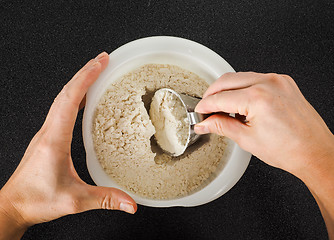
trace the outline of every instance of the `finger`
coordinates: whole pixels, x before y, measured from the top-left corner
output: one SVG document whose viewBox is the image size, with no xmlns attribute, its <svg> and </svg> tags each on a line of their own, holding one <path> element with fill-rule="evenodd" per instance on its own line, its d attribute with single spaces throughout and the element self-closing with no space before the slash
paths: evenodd
<svg viewBox="0 0 334 240">
<path fill-rule="evenodd" d="M 248 106 L 249 102 L 247 89 L 241 89 L 237 90 L 230 90 L 217 93 L 213 95 L 210 95 L 202 99 L 196 106 L 195 111 L 204 114 L 218 112 L 233 113 L 237 113 L 242 115 L 247 116 L 248 112 Z"/>
<path fill-rule="evenodd" d="M 194 129 L 197 134 L 201 134 L 214 133 L 223 136 L 225 136 L 235 141 L 235 142 L 239 143 L 241 138 L 246 136 L 247 135 L 247 131 L 249 127 L 237 119 L 231 117 L 227 114 L 215 114 L 206 119 L 198 124 L 195 125 Z"/>
<path fill-rule="evenodd" d="M 107 66 L 108 66 L 109 60 L 109 55 L 105 52 L 100 53 L 95 59 L 101 64 L 101 71 L 104 71 Z"/>
<path fill-rule="evenodd" d="M 129 195 L 122 191 L 118 189 L 114 188 L 86 185 L 86 190 L 80 191 L 80 195 L 78 198 L 80 203 L 80 207 L 79 211 L 85 211 L 95 209 L 100 209 L 119 210 L 124 211 L 128 213 L 134 214 L 137 210 L 137 205 L 133 199 Z"/>
<path fill-rule="evenodd" d="M 59 138 L 63 141 L 70 141 L 80 103 L 81 103 L 88 89 L 96 80 L 103 69 L 105 69 L 108 63 L 109 57 L 107 53 L 102 53 L 94 59 L 88 62 L 72 79 L 72 80 L 67 83 L 57 97 L 52 105 L 47 117 L 45 123 L 48 127 L 50 132 L 55 132 L 55 134 L 50 134 Z M 67 137 L 70 139 L 63 139 Z"/>
<path fill-rule="evenodd" d="M 203 97 L 204 98 L 208 96 L 222 91 L 239 89 L 246 88 L 255 84 L 262 81 L 265 74 L 250 72 L 242 72 L 234 73 L 230 72 L 224 74 L 219 78 L 212 84 L 209 87 L 204 94 Z"/>
<path fill-rule="evenodd" d="M 110 59 L 105 57 L 108 55 L 106 52 L 103 52 L 98 55 L 98 56 L 93 59 L 92 59 L 85 64 L 84 67 L 83 67 L 71 78 L 74 79 L 80 74 L 80 73 L 86 69 L 93 63 L 96 61 L 99 61 L 102 65 L 102 69 L 103 71 L 108 64 L 108 60 Z"/>
</svg>

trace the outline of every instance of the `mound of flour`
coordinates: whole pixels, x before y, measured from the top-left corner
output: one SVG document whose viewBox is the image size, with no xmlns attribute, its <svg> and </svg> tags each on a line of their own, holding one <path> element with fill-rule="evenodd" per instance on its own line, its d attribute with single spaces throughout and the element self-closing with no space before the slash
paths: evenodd
<svg viewBox="0 0 334 240">
<path fill-rule="evenodd" d="M 157 91 L 156 91 L 152 99 L 149 112 L 150 118 L 155 128 L 155 137 L 157 142 L 162 149 L 168 153 L 177 156 L 181 155 L 184 151 L 188 139 L 189 133 L 189 122 L 186 110 L 183 104 L 179 98 L 174 94 L 172 92 L 162 89 Z"/>
</svg>

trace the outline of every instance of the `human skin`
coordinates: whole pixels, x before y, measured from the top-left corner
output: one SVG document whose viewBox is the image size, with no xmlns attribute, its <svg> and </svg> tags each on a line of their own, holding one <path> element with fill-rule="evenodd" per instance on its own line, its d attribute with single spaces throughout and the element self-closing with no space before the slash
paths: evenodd
<svg viewBox="0 0 334 240">
<path fill-rule="evenodd" d="M 293 79 L 286 75 L 273 74 L 245 73 L 228 73 L 223 75 L 207 89 L 202 99 L 196 107 L 195 111 L 203 114 L 216 113 L 195 126 L 195 132 L 199 134 L 214 133 L 231 138 L 243 149 L 250 152 L 269 165 L 286 170 L 302 180 L 307 186 L 316 200 L 324 218 L 330 239 L 334 239 L 334 137 L 323 120 L 302 94 Z M 246 121 L 240 121 L 236 118 L 231 117 L 226 113 L 235 113 L 246 117 Z"/>
<path fill-rule="evenodd" d="M 81 180 L 74 168 L 71 156 L 71 145 L 73 129 L 80 106 L 84 105 L 84 98 L 87 91 L 107 65 L 109 60 L 108 54 L 104 52 L 88 62 L 65 86 L 54 101 L 43 125 L 30 143 L 18 167 L 0 192 L 0 239 L 20 239 L 28 227 L 38 223 L 50 221 L 69 214 L 73 214 L 93 209 L 119 209 L 133 214 L 137 211 L 137 206 L 133 199 L 125 193 L 117 189 L 89 185 Z"/>
</svg>

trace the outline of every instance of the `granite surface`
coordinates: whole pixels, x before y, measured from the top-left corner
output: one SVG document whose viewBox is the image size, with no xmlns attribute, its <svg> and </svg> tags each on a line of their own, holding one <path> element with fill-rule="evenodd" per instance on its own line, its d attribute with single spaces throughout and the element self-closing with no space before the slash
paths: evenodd
<svg viewBox="0 0 334 240">
<path fill-rule="evenodd" d="M 305 96 L 320 114 L 333 132 L 334 128 L 334 19 L 334 2 L 329 0 L 277 1 L 228 1 L 224 0 L 200 1 L 123 0 L 113 1 L 5 1 L 0 4 L 0 143 L 0 186 L 3 186 L 15 169 L 31 139 L 41 126 L 53 100 L 62 87 L 85 62 L 103 50 L 109 52 L 132 40 L 152 35 L 167 35 L 183 37 L 202 43 L 222 56 L 238 71 L 274 72 L 289 74 L 294 78 Z M 138 212 L 133 216 L 117 211 L 96 210 L 66 217 L 31 227 L 22 239 L 244 239 L 327 239 L 325 225 L 315 201 L 305 185 L 295 177 L 281 170 L 273 168 L 253 157 L 247 170 L 237 185 L 221 198 L 203 206 L 188 208 L 177 207 L 160 209 L 140 206 Z M 85 153 L 82 141 L 81 130 L 82 113 L 80 112 L 74 132 L 72 155 L 79 176 L 88 183 L 93 184 L 85 164 Z"/>
</svg>

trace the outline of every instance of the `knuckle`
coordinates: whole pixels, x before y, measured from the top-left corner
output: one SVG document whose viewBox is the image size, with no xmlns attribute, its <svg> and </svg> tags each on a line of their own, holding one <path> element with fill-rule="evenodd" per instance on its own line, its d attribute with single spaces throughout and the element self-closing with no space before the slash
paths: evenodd
<svg viewBox="0 0 334 240">
<path fill-rule="evenodd" d="M 256 101 L 262 98 L 263 98 L 264 92 L 263 94 L 263 89 L 258 86 L 253 86 L 255 87 L 250 87 L 248 92 L 249 96 L 252 101 Z"/>
<path fill-rule="evenodd" d="M 252 71 L 246 71 L 244 72 L 237 72 L 236 74 L 239 76 L 247 77 L 251 77 L 255 75 L 256 75 L 260 74 Z"/>
<path fill-rule="evenodd" d="M 44 134 L 43 134 L 39 137 L 37 141 L 38 141 L 38 151 L 42 153 L 48 153 L 52 151 L 53 147 L 52 148 L 53 144 L 52 139 L 48 136 L 50 135 L 46 133 Z"/>
<path fill-rule="evenodd" d="M 221 108 L 221 96 L 219 93 L 217 94 L 212 95 L 212 96 L 206 104 L 206 106 L 209 110 L 213 105 L 214 109 L 218 109 L 221 110 L 222 106 Z"/>
<path fill-rule="evenodd" d="M 248 71 L 244 73 L 251 74 L 255 74 L 257 75 L 260 74 L 253 71 Z"/>
<path fill-rule="evenodd" d="M 251 87 L 249 94 L 250 95 L 249 97 L 251 101 L 252 102 L 258 107 L 261 109 L 269 109 L 272 101 L 272 97 L 268 91 L 267 91 L 263 88 L 259 86 L 257 86 L 252 88 Z"/>
<path fill-rule="evenodd" d="M 105 196 L 104 196 L 101 202 L 101 209 L 106 209 L 110 210 L 114 209 L 113 199 L 111 195 L 107 195 Z"/>
<path fill-rule="evenodd" d="M 223 79 L 229 78 L 237 73 L 231 72 L 227 72 L 225 73 L 217 80 L 221 81 L 225 80 Z"/>
<path fill-rule="evenodd" d="M 70 99 L 69 88 L 68 84 L 66 84 L 62 89 L 57 96 L 54 101 L 55 102 L 59 103 L 60 102 L 65 102 L 69 100 Z"/>
<path fill-rule="evenodd" d="M 70 213 L 78 213 L 83 211 L 82 201 L 79 201 L 81 200 L 77 198 L 72 196 L 71 199 L 70 206 L 69 204 L 69 209 Z"/>
<path fill-rule="evenodd" d="M 279 87 L 284 88 L 289 85 L 290 80 L 292 80 L 292 78 L 287 75 L 283 75 L 274 73 L 268 73 L 270 74 L 266 74 L 269 82 L 273 85 Z"/>
<path fill-rule="evenodd" d="M 273 83 L 278 83 L 282 80 L 279 74 L 273 73 L 267 73 L 266 76 L 268 80 L 269 81 Z"/>
<path fill-rule="evenodd" d="M 218 121 L 220 120 L 216 118 L 214 121 L 214 132 L 218 134 L 218 135 L 225 136 L 224 133 L 224 129 L 223 125 L 221 121 Z"/>
<path fill-rule="evenodd" d="M 44 123 L 37 133 L 36 133 L 35 137 L 41 138 L 42 137 L 46 135 L 44 134 L 46 134 L 48 130 L 48 126 L 47 122 L 44 122 Z"/>
<path fill-rule="evenodd" d="M 73 93 L 72 94 L 70 89 L 71 87 L 66 84 L 61 91 L 57 96 L 54 101 L 58 106 L 61 105 L 72 105 L 77 106 L 80 102 L 78 99 L 79 103 L 78 103 L 76 98 L 75 100 L 75 95 Z"/>
<path fill-rule="evenodd" d="M 289 81 L 294 81 L 291 76 L 290 76 L 286 74 L 281 74 L 280 76 L 284 78 Z"/>
<path fill-rule="evenodd" d="M 60 192 L 59 194 L 61 201 L 62 206 L 67 214 L 75 214 L 84 211 L 83 204 L 79 197 L 74 192 L 70 192 L 66 191 L 64 192 Z"/>
<path fill-rule="evenodd" d="M 71 213 L 77 213 L 82 211 L 82 203 L 79 199 L 75 198 L 73 198 L 71 202 L 70 209 Z"/>
<path fill-rule="evenodd" d="M 78 213 L 86 210 L 84 201 L 86 197 L 86 195 L 81 193 L 85 192 L 85 189 L 76 189 L 70 192 L 66 191 L 65 195 L 69 201 L 69 209 L 71 213 Z M 76 185 L 75 187 L 77 187 Z M 78 190 L 80 191 L 77 191 Z"/>
<path fill-rule="evenodd" d="M 282 74 L 284 75 L 281 75 L 283 79 L 284 79 L 287 84 L 288 82 L 288 85 L 292 85 L 290 84 L 295 85 L 296 85 L 296 84 L 293 78 L 288 75 Z"/>
<path fill-rule="evenodd" d="M 237 73 L 231 72 L 227 72 L 222 75 L 223 76 L 231 76 Z"/>
<path fill-rule="evenodd" d="M 70 88 L 68 84 L 66 84 L 63 88 L 59 95 L 60 96 L 62 100 L 66 101 L 71 99 L 70 90 Z"/>
<path fill-rule="evenodd" d="M 96 61 L 93 57 L 92 59 L 90 59 L 82 69 L 82 70 L 86 69 L 90 66 L 91 66 L 93 62 L 97 62 Z"/>
</svg>

